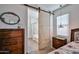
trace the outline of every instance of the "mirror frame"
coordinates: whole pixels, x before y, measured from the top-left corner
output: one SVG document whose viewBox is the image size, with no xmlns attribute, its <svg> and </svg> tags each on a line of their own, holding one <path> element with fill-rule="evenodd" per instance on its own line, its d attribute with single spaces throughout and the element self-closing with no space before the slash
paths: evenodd
<svg viewBox="0 0 79 59">
<path fill-rule="evenodd" d="M 0 20 L 4 23 L 10 25 L 14 25 L 19 23 L 20 21 L 20 17 L 16 14 L 12 12 L 5 12 L 0 15 Z M 18 21 L 15 23 L 7 23 L 5 20 L 5 18 L 1 17 L 6 14 L 10 14 L 18 17 Z"/>
</svg>

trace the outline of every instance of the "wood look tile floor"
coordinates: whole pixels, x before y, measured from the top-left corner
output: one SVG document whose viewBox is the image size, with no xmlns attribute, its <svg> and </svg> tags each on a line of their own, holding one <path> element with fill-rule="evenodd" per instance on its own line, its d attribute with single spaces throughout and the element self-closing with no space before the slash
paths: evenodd
<svg viewBox="0 0 79 59">
<path fill-rule="evenodd" d="M 28 54 L 47 54 L 55 49 L 53 48 L 47 48 L 40 50 L 38 50 L 38 48 L 37 44 L 38 46 L 37 42 L 33 41 L 35 40 L 29 39 L 28 42 Z"/>
</svg>

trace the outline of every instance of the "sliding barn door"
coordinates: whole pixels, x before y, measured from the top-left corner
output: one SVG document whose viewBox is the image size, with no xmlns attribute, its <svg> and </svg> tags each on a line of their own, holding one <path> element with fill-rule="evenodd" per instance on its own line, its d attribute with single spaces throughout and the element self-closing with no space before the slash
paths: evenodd
<svg viewBox="0 0 79 59">
<path fill-rule="evenodd" d="M 39 19 L 39 49 L 49 48 L 47 47 L 51 46 L 50 43 L 51 43 L 50 40 L 50 17 L 49 13 L 48 13 L 41 11 L 40 10 Z"/>
</svg>

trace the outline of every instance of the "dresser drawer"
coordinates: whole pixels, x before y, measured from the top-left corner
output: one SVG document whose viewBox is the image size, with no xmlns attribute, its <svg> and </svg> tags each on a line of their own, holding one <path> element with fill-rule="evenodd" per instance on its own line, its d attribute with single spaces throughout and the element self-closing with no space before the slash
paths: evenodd
<svg viewBox="0 0 79 59">
<path fill-rule="evenodd" d="M 66 44 L 67 42 L 65 38 L 64 40 L 53 37 L 52 42 L 54 48 L 58 48 Z"/>
<path fill-rule="evenodd" d="M 24 35 L 19 31 L 14 32 L 16 31 L 12 31 L 9 35 L 11 36 L 9 37 L 15 37 Z"/>
<path fill-rule="evenodd" d="M 24 53 L 24 29 L 0 29 L 0 51 L 10 51 L 8 52 L 12 54 L 13 52 L 13 54 Z"/>
<path fill-rule="evenodd" d="M 11 30 L 13 31 L 9 30 L 11 31 L 7 30 L 2 30 L 0 33 L 0 38 L 4 38 L 13 37 L 22 36 L 22 34 L 23 36 L 22 31 L 15 31 Z M 9 31 L 9 32 L 8 33 L 8 31 Z"/>
<path fill-rule="evenodd" d="M 15 45 L 19 43 L 22 43 L 22 39 L 21 41 L 22 38 L 18 36 L 19 37 L 10 38 L 6 39 L 6 38 L 2 41 L 3 45 Z"/>
</svg>

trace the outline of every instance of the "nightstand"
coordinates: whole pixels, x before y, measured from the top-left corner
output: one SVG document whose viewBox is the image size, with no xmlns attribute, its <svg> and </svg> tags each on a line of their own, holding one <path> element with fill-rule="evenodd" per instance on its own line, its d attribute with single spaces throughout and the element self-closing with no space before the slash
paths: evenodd
<svg viewBox="0 0 79 59">
<path fill-rule="evenodd" d="M 64 38 L 54 37 L 52 39 L 52 46 L 57 49 L 58 48 L 64 46 L 66 43 L 67 45 L 67 39 Z"/>
</svg>

